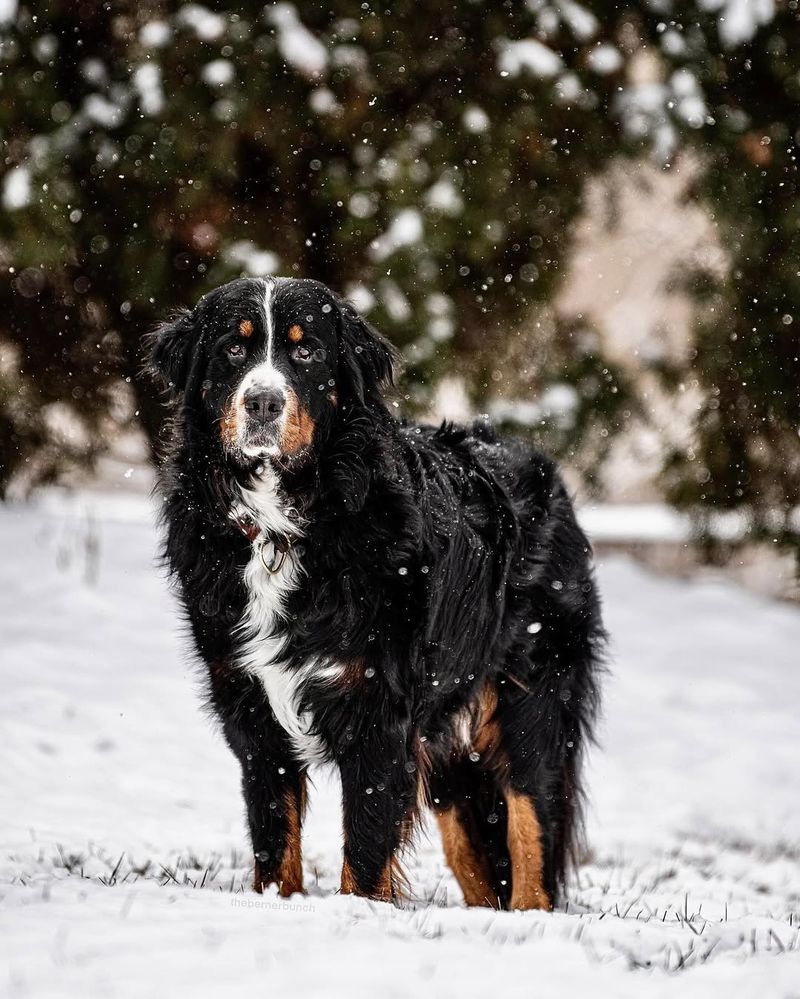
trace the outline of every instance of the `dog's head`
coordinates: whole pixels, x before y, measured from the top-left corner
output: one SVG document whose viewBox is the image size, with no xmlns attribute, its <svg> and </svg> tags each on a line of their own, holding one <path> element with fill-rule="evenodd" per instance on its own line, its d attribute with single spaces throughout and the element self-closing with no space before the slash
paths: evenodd
<svg viewBox="0 0 800 999">
<path fill-rule="evenodd" d="M 184 412 L 218 436 L 225 454 L 231 461 L 244 465 L 267 459 L 290 466 L 311 460 L 327 440 L 344 409 L 382 407 L 382 388 L 392 380 L 393 353 L 388 343 L 348 304 L 319 282 L 297 278 L 238 279 L 205 295 L 194 308 L 154 332 L 150 366 L 184 404 Z"/>
</svg>

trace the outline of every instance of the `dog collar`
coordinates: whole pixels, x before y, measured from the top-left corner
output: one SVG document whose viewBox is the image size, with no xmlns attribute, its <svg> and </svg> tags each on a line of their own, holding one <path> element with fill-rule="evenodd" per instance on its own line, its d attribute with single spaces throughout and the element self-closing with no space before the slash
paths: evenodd
<svg viewBox="0 0 800 999">
<path fill-rule="evenodd" d="M 214 489 L 220 504 L 226 506 L 227 519 L 243 534 L 256 550 L 266 571 L 272 575 L 278 574 L 283 566 L 287 556 L 294 544 L 294 538 L 290 536 L 272 536 L 265 534 L 256 522 L 247 512 L 236 505 L 224 504 L 223 499 L 225 492 L 222 475 L 218 472 L 213 476 Z"/>
<path fill-rule="evenodd" d="M 293 539 L 284 537 L 272 538 L 262 537 L 260 541 L 255 542 L 260 560 L 267 572 L 274 575 L 278 573 L 283 566 L 287 556 L 293 545 Z"/>
<path fill-rule="evenodd" d="M 287 556 L 294 544 L 294 538 L 283 536 L 270 536 L 263 533 L 256 523 L 248 514 L 230 511 L 229 518 L 254 547 L 266 571 L 273 575 L 278 573 L 283 566 Z"/>
</svg>

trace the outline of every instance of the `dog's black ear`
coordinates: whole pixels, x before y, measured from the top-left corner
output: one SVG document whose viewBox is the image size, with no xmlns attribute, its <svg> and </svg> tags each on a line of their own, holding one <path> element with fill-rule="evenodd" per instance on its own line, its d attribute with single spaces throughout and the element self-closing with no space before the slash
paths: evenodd
<svg viewBox="0 0 800 999">
<path fill-rule="evenodd" d="M 353 306 L 341 298 L 337 298 L 341 322 L 340 335 L 340 379 L 355 399 L 362 403 L 382 403 L 382 389 L 393 383 L 396 352 L 385 338 L 357 313 Z"/>
<path fill-rule="evenodd" d="M 172 393 L 179 394 L 185 392 L 190 366 L 191 348 L 195 339 L 195 329 L 194 314 L 187 309 L 171 321 L 163 323 L 149 336 L 149 369 Z"/>
</svg>

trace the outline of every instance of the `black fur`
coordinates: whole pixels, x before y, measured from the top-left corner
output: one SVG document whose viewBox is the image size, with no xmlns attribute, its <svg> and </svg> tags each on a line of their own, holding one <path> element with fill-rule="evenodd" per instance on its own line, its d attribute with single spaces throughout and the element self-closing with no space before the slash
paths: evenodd
<svg viewBox="0 0 800 999">
<path fill-rule="evenodd" d="M 285 281 L 275 294 L 274 327 L 277 363 L 315 428 L 313 444 L 296 454 L 268 459 L 279 476 L 282 494 L 302 520 L 304 535 L 294 553 L 303 568 L 278 629 L 285 637 L 286 669 L 300 669 L 312 659 L 351 665 L 343 682 L 308 682 L 301 697 L 328 756 L 342 776 L 346 863 L 356 892 L 386 898 L 384 873 L 413 824 L 420 793 L 439 811 L 455 807 L 468 840 L 487 863 L 498 904 L 510 906 L 514 879 L 506 837 L 506 798 L 512 791 L 531 800 L 541 829 L 545 891 L 555 901 L 580 843 L 581 759 L 595 716 L 604 636 L 587 543 L 553 462 L 525 442 L 498 438 L 488 426 L 430 428 L 397 422 L 382 399 L 392 373 L 392 352 L 384 340 L 347 305 L 316 282 Z M 178 402 L 162 473 L 167 560 L 183 598 L 199 654 L 208 668 L 210 699 L 240 765 L 259 883 L 275 880 L 292 835 L 286 802 L 302 796 L 305 767 L 271 709 L 259 680 L 237 666 L 238 626 L 248 598 L 242 575 L 252 553 L 251 541 L 230 515 L 232 501 L 261 461 L 227 447 L 219 432 L 221 415 L 241 380 L 263 354 L 264 332 L 256 315 L 262 283 L 243 279 L 219 289 L 153 337 L 152 362 Z M 489 727 L 501 735 L 479 757 L 458 739 L 456 721 L 471 713 L 475 725 L 487 684 L 496 701 Z M 308 342 L 318 345 L 311 368 L 297 360 L 285 338 L 290 323 L 312 319 Z M 244 363 L 225 354 L 244 318 L 256 322 Z"/>
</svg>

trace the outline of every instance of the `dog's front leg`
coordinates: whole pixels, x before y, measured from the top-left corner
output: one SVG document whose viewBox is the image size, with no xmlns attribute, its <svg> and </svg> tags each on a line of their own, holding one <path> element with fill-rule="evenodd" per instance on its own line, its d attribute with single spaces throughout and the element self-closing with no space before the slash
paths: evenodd
<svg viewBox="0 0 800 999">
<path fill-rule="evenodd" d="M 254 774 L 243 767 L 243 784 L 254 854 L 254 889 L 261 893 L 268 884 L 276 884 L 280 895 L 286 897 L 303 891 L 303 879 L 301 845 L 301 829 L 306 797 L 305 774 L 294 772 L 274 781 L 265 778 L 259 766 Z"/>
<path fill-rule="evenodd" d="M 301 851 L 301 828 L 306 798 L 306 779 L 304 769 L 296 762 L 287 738 L 272 714 L 260 683 L 237 668 L 217 663 L 210 667 L 210 690 L 212 701 L 222 722 L 226 740 L 240 763 L 244 796 L 254 855 L 254 889 L 260 893 L 267 885 L 276 884 L 282 896 L 304 891 Z"/>
<path fill-rule="evenodd" d="M 405 880 L 396 859 L 396 853 L 411 832 L 416 811 L 418 792 L 418 764 L 408 747 L 410 739 L 380 741 L 371 737 L 340 760 L 343 801 L 344 833 L 344 858 L 341 882 L 341 893 L 359 895 L 383 901 L 398 900 Z"/>
</svg>

